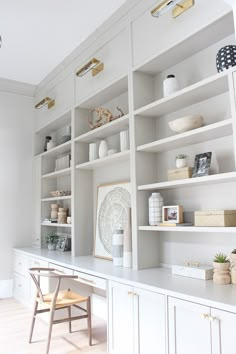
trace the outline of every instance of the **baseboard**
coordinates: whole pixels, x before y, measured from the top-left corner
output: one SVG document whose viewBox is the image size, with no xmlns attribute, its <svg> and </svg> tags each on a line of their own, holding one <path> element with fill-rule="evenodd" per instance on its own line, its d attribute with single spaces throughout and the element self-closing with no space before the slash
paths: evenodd
<svg viewBox="0 0 236 354">
<path fill-rule="evenodd" d="M 93 293 L 91 297 L 92 311 L 93 315 L 102 319 L 107 320 L 107 298 Z"/>
<path fill-rule="evenodd" d="M 13 279 L 8 279 L 10 280 L 0 280 L 0 299 L 8 298 L 13 297 Z"/>
</svg>

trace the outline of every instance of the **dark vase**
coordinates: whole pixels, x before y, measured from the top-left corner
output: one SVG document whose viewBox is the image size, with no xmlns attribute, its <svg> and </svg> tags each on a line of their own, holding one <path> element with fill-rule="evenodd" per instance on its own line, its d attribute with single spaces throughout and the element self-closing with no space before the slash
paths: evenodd
<svg viewBox="0 0 236 354">
<path fill-rule="evenodd" d="M 234 45 L 227 45 L 219 50 L 216 57 L 216 64 L 218 72 L 221 72 L 230 68 L 234 66 L 236 66 L 236 46 Z"/>
</svg>

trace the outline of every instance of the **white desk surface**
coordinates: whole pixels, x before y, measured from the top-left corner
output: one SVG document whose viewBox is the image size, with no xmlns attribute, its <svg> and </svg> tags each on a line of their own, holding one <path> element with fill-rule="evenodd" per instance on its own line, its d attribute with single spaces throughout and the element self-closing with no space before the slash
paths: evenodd
<svg viewBox="0 0 236 354">
<path fill-rule="evenodd" d="M 212 280 L 204 281 L 180 276 L 172 275 L 170 269 L 164 268 L 157 268 L 142 270 L 133 270 L 128 268 L 118 267 L 114 267 L 112 261 L 92 257 L 94 256 L 76 257 L 72 257 L 70 253 L 57 251 L 49 251 L 46 249 L 42 249 L 31 247 L 25 248 L 16 248 L 15 251 L 25 253 L 26 255 L 36 257 L 58 265 L 82 272 L 102 278 L 114 281 L 167 295 L 198 303 L 236 313 L 236 285 L 215 285 Z"/>
</svg>

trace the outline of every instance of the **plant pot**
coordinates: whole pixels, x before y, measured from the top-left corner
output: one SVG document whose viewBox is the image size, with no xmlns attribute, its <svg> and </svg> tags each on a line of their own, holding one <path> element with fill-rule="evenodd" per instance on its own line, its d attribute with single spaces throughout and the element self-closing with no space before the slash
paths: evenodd
<svg viewBox="0 0 236 354">
<path fill-rule="evenodd" d="M 231 283 L 235 285 L 236 285 L 236 254 L 231 253 L 230 255 L 231 265 Z"/>
<path fill-rule="evenodd" d="M 48 250 L 52 251 L 56 250 L 56 243 L 48 243 Z"/>
<path fill-rule="evenodd" d="M 177 157 L 176 162 L 176 168 L 182 168 L 187 167 L 187 158 L 179 159 Z"/>
<path fill-rule="evenodd" d="M 222 263 L 213 262 L 214 272 L 213 279 L 214 283 L 221 285 L 231 284 L 230 269 L 230 262 Z"/>
</svg>

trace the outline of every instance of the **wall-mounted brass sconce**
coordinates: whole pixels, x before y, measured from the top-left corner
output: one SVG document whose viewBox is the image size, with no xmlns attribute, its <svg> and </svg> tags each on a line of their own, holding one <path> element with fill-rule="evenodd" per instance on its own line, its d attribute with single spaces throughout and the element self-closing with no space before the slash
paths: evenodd
<svg viewBox="0 0 236 354">
<path fill-rule="evenodd" d="M 159 17 L 166 12 L 171 9 L 172 9 L 172 17 L 175 18 L 183 13 L 194 5 L 194 0 L 165 0 L 160 3 L 151 11 L 151 15 L 158 18 Z"/>
<path fill-rule="evenodd" d="M 41 109 L 43 106 L 47 105 L 49 110 L 51 108 L 55 105 L 55 100 L 49 97 L 45 97 L 45 98 L 35 105 L 36 110 L 37 109 Z"/>
<path fill-rule="evenodd" d="M 84 76 L 86 74 L 91 70 L 92 70 L 92 76 L 95 76 L 102 71 L 103 71 L 104 67 L 104 64 L 99 60 L 95 58 L 93 58 L 81 68 L 76 72 L 76 75 L 80 77 Z"/>
</svg>

